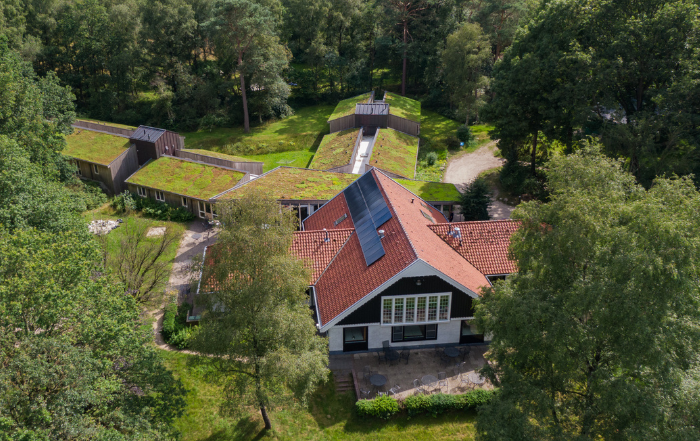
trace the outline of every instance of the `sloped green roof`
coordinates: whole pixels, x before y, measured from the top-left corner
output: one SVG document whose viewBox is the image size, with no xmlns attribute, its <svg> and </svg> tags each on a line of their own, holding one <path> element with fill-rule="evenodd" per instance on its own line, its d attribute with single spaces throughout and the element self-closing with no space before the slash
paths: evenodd
<svg viewBox="0 0 700 441">
<path fill-rule="evenodd" d="M 369 92 L 364 94 L 346 99 L 339 102 L 331 115 L 327 120 L 330 121 L 340 118 L 344 116 L 350 115 L 355 113 L 355 107 L 357 103 L 362 103 L 367 101 L 370 97 L 371 93 Z"/>
<path fill-rule="evenodd" d="M 107 166 L 130 147 L 129 139 L 120 136 L 107 134 L 84 129 L 76 128 L 73 134 L 66 136 L 66 146 L 62 152 L 66 156 Z"/>
<path fill-rule="evenodd" d="M 372 149 L 369 165 L 373 166 L 392 173 L 411 179 L 414 177 L 415 172 L 416 160 L 419 144 L 419 138 L 392 129 L 384 128 L 379 130 L 376 141 Z"/>
<path fill-rule="evenodd" d="M 257 162 L 252 160 L 245 158 L 212 151 L 204 149 L 183 149 L 183 151 L 206 156 L 223 159 L 236 162 Z"/>
<path fill-rule="evenodd" d="M 395 179 L 395 181 L 424 200 L 431 202 L 448 202 L 452 201 L 457 202 L 460 200 L 460 194 L 454 184 L 436 182 L 420 181 L 401 179 Z"/>
<path fill-rule="evenodd" d="M 320 170 L 325 170 L 346 165 L 351 161 L 355 143 L 359 134 L 359 130 L 354 128 L 343 131 L 337 132 L 324 136 L 313 158 L 309 168 Z"/>
<path fill-rule="evenodd" d="M 411 99 L 387 92 L 385 98 L 385 102 L 389 104 L 389 113 L 399 117 L 404 118 L 419 123 L 421 119 L 421 105 L 420 101 Z"/>
</svg>

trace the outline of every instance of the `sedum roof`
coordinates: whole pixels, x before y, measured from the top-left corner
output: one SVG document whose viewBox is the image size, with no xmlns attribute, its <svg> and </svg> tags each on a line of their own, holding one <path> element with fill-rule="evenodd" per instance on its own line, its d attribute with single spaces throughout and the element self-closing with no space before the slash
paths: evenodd
<svg viewBox="0 0 700 441">
<path fill-rule="evenodd" d="M 339 102 L 331 115 L 328 119 L 330 121 L 340 118 L 344 116 L 351 115 L 355 113 L 356 104 L 361 103 L 366 103 L 369 99 L 372 93 L 370 92 L 343 100 Z"/>
<path fill-rule="evenodd" d="M 359 134 L 359 130 L 353 128 L 324 136 L 309 166 L 312 169 L 325 170 L 346 165 L 350 163 L 353 154 L 355 143 Z"/>
<path fill-rule="evenodd" d="M 402 179 L 394 179 L 398 183 L 415 194 L 422 199 L 426 201 L 437 202 L 458 202 L 461 195 L 454 184 L 437 182 L 421 181 Z"/>
<path fill-rule="evenodd" d="M 84 129 L 76 128 L 73 134 L 66 136 L 66 146 L 62 152 L 66 156 L 78 159 L 107 166 L 130 147 L 130 140 L 124 137 Z"/>
<path fill-rule="evenodd" d="M 420 101 L 411 99 L 392 93 L 386 92 L 385 97 L 385 102 L 390 105 L 389 112 L 390 114 L 416 122 L 420 124 L 421 114 L 421 105 Z"/>
<path fill-rule="evenodd" d="M 410 179 L 414 178 L 418 150 L 419 146 L 419 138 L 388 128 L 379 129 L 376 140 L 373 146 L 369 164 L 370 165 L 401 176 Z"/>
</svg>

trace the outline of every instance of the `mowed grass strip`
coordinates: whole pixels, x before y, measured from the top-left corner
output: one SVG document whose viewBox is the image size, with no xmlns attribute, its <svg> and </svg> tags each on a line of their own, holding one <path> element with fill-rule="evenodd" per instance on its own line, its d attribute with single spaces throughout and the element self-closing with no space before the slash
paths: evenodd
<svg viewBox="0 0 700 441">
<path fill-rule="evenodd" d="M 93 123 L 100 124 L 113 127 L 127 129 L 131 130 L 135 130 L 137 128 L 136 127 L 128 125 L 121 124 L 93 119 L 84 119 L 80 118 L 75 121 L 84 121 Z"/>
<path fill-rule="evenodd" d="M 185 149 L 182 151 L 221 159 L 237 162 L 254 162 L 253 160 L 238 156 L 235 156 L 213 151 L 209 150 L 199 149 Z"/>
<path fill-rule="evenodd" d="M 244 173 L 183 160 L 162 155 L 159 159 L 148 163 L 126 181 L 130 183 L 199 199 L 207 199 L 233 187 L 244 177 Z"/>
<path fill-rule="evenodd" d="M 396 182 L 400 184 L 424 200 L 432 202 L 441 202 L 460 201 L 460 194 L 453 183 L 445 183 L 400 179 L 396 179 Z"/>
<path fill-rule="evenodd" d="M 349 129 L 347 130 L 338 132 L 324 136 L 318 148 L 310 165 L 311 169 L 325 170 L 349 164 L 352 157 L 355 143 L 359 134 L 359 130 L 355 129 Z"/>
<path fill-rule="evenodd" d="M 421 102 L 388 92 L 386 94 L 385 101 L 390 105 L 389 110 L 390 114 L 416 122 L 421 123 Z"/>
<path fill-rule="evenodd" d="M 419 145 L 419 137 L 414 137 L 388 128 L 386 129 L 380 129 L 375 143 L 372 149 L 372 154 L 369 163 L 370 165 L 402 176 L 410 179 L 414 177 L 416 157 Z"/>
<path fill-rule="evenodd" d="M 66 137 L 66 146 L 62 152 L 65 156 L 96 163 L 104 165 L 108 165 L 131 146 L 128 139 L 123 137 L 96 132 L 83 129 L 75 129 L 74 133 Z"/>
<path fill-rule="evenodd" d="M 368 93 L 363 94 L 340 101 L 336 106 L 328 121 L 334 120 L 340 118 L 344 116 L 350 115 L 355 113 L 356 104 L 361 103 L 366 103 L 372 93 Z"/>
<path fill-rule="evenodd" d="M 264 175 L 245 184 L 240 187 L 221 196 L 221 200 L 234 199 L 253 191 L 259 192 L 269 197 L 280 200 L 329 200 L 346 187 L 357 179 L 360 175 L 319 171 L 315 170 L 286 167 L 280 167 Z"/>
</svg>

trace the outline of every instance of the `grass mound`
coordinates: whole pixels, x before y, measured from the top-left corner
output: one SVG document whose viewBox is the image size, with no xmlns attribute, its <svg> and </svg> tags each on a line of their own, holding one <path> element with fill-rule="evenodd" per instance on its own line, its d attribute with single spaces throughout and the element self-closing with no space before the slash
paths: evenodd
<svg viewBox="0 0 700 441">
<path fill-rule="evenodd" d="M 359 131 L 356 129 L 349 129 L 344 131 L 338 132 L 324 136 L 310 165 L 311 169 L 325 170 L 346 165 L 351 161 L 354 147 Z"/>
</svg>

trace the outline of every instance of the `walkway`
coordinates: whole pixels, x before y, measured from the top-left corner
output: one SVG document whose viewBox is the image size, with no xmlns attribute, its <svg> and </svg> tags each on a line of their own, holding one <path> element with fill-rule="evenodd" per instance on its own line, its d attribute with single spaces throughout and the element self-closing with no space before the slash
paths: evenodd
<svg viewBox="0 0 700 441">
<path fill-rule="evenodd" d="M 459 156 L 450 161 L 448 165 L 443 178 L 443 182 L 451 183 L 455 184 L 460 191 L 463 191 L 467 185 L 473 181 L 483 172 L 501 166 L 506 160 L 494 156 L 497 141 L 492 141 L 473 152 Z M 497 200 L 498 194 L 494 188 L 494 194 L 492 198 L 492 203 L 489 207 L 489 213 L 492 219 L 508 219 L 515 208 Z"/>
<path fill-rule="evenodd" d="M 363 136 L 359 146 L 355 162 L 353 166 L 352 173 L 355 174 L 360 174 L 364 173 L 365 167 L 369 162 L 369 159 L 371 155 L 371 146 L 372 140 L 375 136 Z"/>
</svg>

